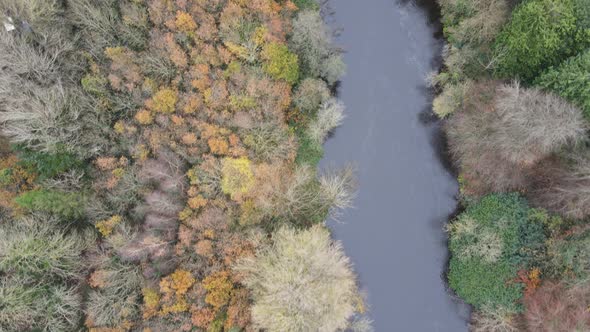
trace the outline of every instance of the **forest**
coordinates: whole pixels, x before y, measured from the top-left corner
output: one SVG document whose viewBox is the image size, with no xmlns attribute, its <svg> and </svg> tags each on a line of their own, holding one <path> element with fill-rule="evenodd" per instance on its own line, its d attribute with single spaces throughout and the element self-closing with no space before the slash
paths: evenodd
<svg viewBox="0 0 590 332">
<path fill-rule="evenodd" d="M 449 285 L 456 295 L 474 308 L 470 327 L 472 331 L 526 331 L 545 332 L 590 330 L 590 195 L 590 149 L 588 135 L 590 116 L 590 0 L 438 0 L 442 13 L 443 32 L 446 39 L 443 69 L 429 79 L 439 93 L 433 103 L 434 112 L 443 119 L 450 155 L 458 170 L 462 211 L 447 227 L 451 255 L 448 274 Z"/>
<path fill-rule="evenodd" d="M 333 96 L 334 86 L 345 69 L 340 50 L 332 41 L 333 32 L 323 23 L 321 6 L 312 0 L 0 0 L 0 121 L 1 145 L 0 174 L 0 331 L 90 331 L 94 332 L 155 331 L 371 331 L 370 321 L 365 317 L 366 308 L 351 261 L 323 223 L 328 218 L 335 218 L 350 205 L 357 186 L 352 167 L 318 170 L 324 140 L 343 120 L 344 105 Z M 548 73 L 542 83 L 553 88 L 552 77 L 564 75 L 569 67 L 583 65 L 581 57 Z M 582 140 L 583 132 L 576 132 L 562 141 Z"/>
</svg>

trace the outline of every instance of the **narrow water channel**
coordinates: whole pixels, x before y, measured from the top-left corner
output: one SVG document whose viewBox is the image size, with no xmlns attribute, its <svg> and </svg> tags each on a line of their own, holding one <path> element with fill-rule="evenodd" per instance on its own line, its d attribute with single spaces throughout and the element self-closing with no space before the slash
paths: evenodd
<svg viewBox="0 0 590 332">
<path fill-rule="evenodd" d="M 372 318 L 377 332 L 467 331 L 468 308 L 454 300 L 446 289 L 443 275 L 447 259 L 446 237 L 442 226 L 456 208 L 457 183 L 454 176 L 445 168 L 440 138 L 439 124 L 429 116 L 432 96 L 425 83 L 426 75 L 437 67 L 442 41 L 436 37 L 437 25 L 428 14 L 428 7 L 405 0 L 329 0 L 330 6 L 334 13 L 329 20 L 334 28 L 343 29 L 337 41 L 346 51 L 344 57 L 348 70 L 337 92 L 347 107 L 347 117 L 344 123 L 327 142 L 322 166 L 329 166 L 352 162 L 357 165 L 360 186 L 354 209 L 347 212 L 338 223 L 330 222 L 335 238 L 342 241 L 358 272 L 362 288 L 367 292 Z"/>
</svg>

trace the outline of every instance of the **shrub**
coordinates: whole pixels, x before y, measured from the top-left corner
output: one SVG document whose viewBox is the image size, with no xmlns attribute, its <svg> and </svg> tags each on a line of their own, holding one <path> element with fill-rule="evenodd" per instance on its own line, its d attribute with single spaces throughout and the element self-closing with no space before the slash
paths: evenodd
<svg viewBox="0 0 590 332">
<path fill-rule="evenodd" d="M 262 56 L 265 61 L 263 68 L 268 74 L 275 78 L 284 80 L 293 85 L 299 78 L 298 56 L 290 52 L 287 46 L 276 43 L 270 43 L 263 48 Z"/>
<path fill-rule="evenodd" d="M 323 148 L 322 144 L 311 138 L 307 130 L 297 130 L 296 133 L 298 137 L 298 146 L 296 158 L 295 162 L 299 165 L 307 165 L 316 166 L 319 162 L 323 156 Z"/>
<path fill-rule="evenodd" d="M 516 315 L 512 312 L 504 308 L 484 308 L 482 311 L 473 313 L 471 318 L 470 327 L 470 332 L 515 332 L 519 331 L 518 320 Z"/>
<path fill-rule="evenodd" d="M 311 139 L 318 144 L 321 145 L 327 137 L 329 133 L 337 127 L 340 126 L 344 118 L 344 104 L 336 99 L 332 98 L 323 103 L 320 108 L 315 119 L 309 124 L 308 130 L 308 134 Z"/>
<path fill-rule="evenodd" d="M 39 189 L 24 193 L 17 197 L 15 199 L 16 204 L 22 208 L 33 211 L 39 211 L 54 214 L 66 218 L 77 218 L 82 216 L 85 203 L 84 197 L 78 193 L 71 193 Z"/>
<path fill-rule="evenodd" d="M 558 66 L 548 70 L 535 80 L 535 85 L 553 92 L 583 109 L 585 119 L 590 120 L 590 79 L 587 78 L 590 76 L 590 49 L 580 54 L 567 60 Z"/>
<path fill-rule="evenodd" d="M 515 194 L 505 194 L 503 195 L 489 195 L 472 205 L 449 226 L 451 259 L 449 269 L 449 285 L 468 303 L 480 309 L 486 306 L 493 308 L 505 308 L 512 311 L 520 310 L 517 301 L 523 296 L 523 286 L 516 281 L 518 271 L 534 263 L 539 254 L 543 249 L 545 238 L 543 225 L 531 217 L 526 201 Z"/>
<path fill-rule="evenodd" d="M 304 76 L 321 77 L 330 85 L 334 84 L 341 77 L 345 70 L 345 66 L 341 58 L 340 51 L 332 45 L 331 34 L 324 23 L 318 11 L 309 10 L 305 10 L 298 13 L 297 17 L 293 20 L 293 29 L 290 41 L 291 48 L 298 54 L 301 65 L 301 69 Z"/>
<path fill-rule="evenodd" d="M 83 162 L 71 153 L 63 152 L 49 153 L 37 152 L 26 149 L 20 149 L 19 153 L 19 157 L 24 167 L 32 167 L 38 175 L 39 180 L 43 180 L 52 178 L 67 171 L 75 169 L 81 169 L 83 166 Z"/>
<path fill-rule="evenodd" d="M 463 100 L 465 99 L 465 92 L 466 88 L 464 84 L 448 84 L 444 89 L 441 94 L 436 97 L 433 101 L 433 112 L 440 118 L 444 118 L 462 107 Z"/>
<path fill-rule="evenodd" d="M 583 49 L 588 42 L 577 44 L 574 38 L 577 32 L 573 2 L 569 0 L 530 0 L 522 3 L 514 9 L 511 20 L 498 36 L 495 46 L 495 51 L 500 60 L 497 69 L 497 74 L 501 77 L 517 77 L 528 82 L 538 75 L 543 69 L 559 63 L 569 56 L 576 54 L 579 50 Z"/>
<path fill-rule="evenodd" d="M 565 238 L 552 241 L 548 249 L 550 259 L 550 264 L 557 278 L 562 278 L 584 280 L 590 275 L 590 230 L 579 234 L 575 234 Z"/>
<path fill-rule="evenodd" d="M 349 259 L 345 256 L 340 243 L 331 241 L 329 231 L 319 225 L 308 230 L 298 231 L 288 228 L 282 228 L 273 234 L 273 245 L 257 252 L 256 257 L 243 259 L 235 269 L 245 274 L 244 283 L 250 290 L 254 301 L 252 308 L 252 319 L 256 327 L 276 331 L 334 331 L 346 328 L 348 319 L 354 314 L 354 304 L 358 297 L 355 288 L 355 279 Z"/>
<path fill-rule="evenodd" d="M 316 173 L 311 166 L 300 166 L 295 169 L 283 187 L 277 188 L 273 194 L 275 201 L 273 215 L 280 220 L 300 226 L 306 226 L 325 221 L 327 217 L 338 218 L 340 210 L 351 206 L 356 186 L 353 170 L 350 166 L 339 170 L 329 170 L 317 178 Z"/>
<path fill-rule="evenodd" d="M 308 9 L 317 10 L 319 9 L 319 5 L 317 1 L 315 0 L 294 0 L 293 3 L 297 6 L 299 10 L 303 10 Z"/>
</svg>

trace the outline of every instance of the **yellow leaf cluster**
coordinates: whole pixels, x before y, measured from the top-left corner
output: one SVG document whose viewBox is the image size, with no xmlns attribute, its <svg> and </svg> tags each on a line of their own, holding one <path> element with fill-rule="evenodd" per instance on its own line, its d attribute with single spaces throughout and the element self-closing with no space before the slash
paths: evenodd
<svg viewBox="0 0 590 332">
<path fill-rule="evenodd" d="M 233 284 L 230 278 L 230 275 L 228 271 L 221 271 L 213 274 L 207 277 L 203 281 L 203 286 L 208 292 L 205 298 L 205 302 L 216 308 L 220 308 L 227 304 L 230 299 L 233 288 Z"/>
<path fill-rule="evenodd" d="M 134 117 L 137 122 L 143 125 L 148 125 L 152 123 L 153 123 L 153 117 L 150 111 L 146 110 L 141 110 L 135 114 L 135 117 Z"/>
<path fill-rule="evenodd" d="M 122 217 L 118 215 L 115 215 L 111 217 L 111 218 L 97 222 L 95 226 L 101 234 L 105 237 L 109 236 L 112 232 L 115 227 L 122 221 Z"/>
<path fill-rule="evenodd" d="M 178 96 L 177 92 L 171 89 L 165 88 L 158 91 L 151 100 L 147 102 L 148 106 L 152 109 L 157 112 L 166 113 L 172 113 L 175 111 L 175 107 L 178 100 Z"/>
<path fill-rule="evenodd" d="M 224 193 L 230 195 L 231 198 L 237 200 L 244 194 L 248 193 L 253 188 L 255 181 L 250 160 L 245 157 L 240 158 L 225 158 L 222 162 L 222 173 L 221 188 Z"/>
<path fill-rule="evenodd" d="M 190 14 L 187 13 L 182 11 L 177 11 L 176 20 L 176 26 L 180 31 L 185 32 L 190 32 L 196 29 L 197 25 Z"/>
</svg>

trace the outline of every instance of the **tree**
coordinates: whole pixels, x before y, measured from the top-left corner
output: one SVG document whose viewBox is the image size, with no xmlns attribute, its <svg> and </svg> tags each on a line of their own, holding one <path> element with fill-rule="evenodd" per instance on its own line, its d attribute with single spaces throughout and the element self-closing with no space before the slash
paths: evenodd
<svg viewBox="0 0 590 332">
<path fill-rule="evenodd" d="M 54 228 L 56 219 L 40 215 L 15 221 L 3 219 L 0 224 L 0 329 L 10 331 L 38 330 L 49 331 L 75 330 L 81 317 L 81 295 L 78 290 L 84 277 L 85 267 L 81 258 L 82 253 L 91 243 L 92 239 L 81 234 L 71 234 Z"/>
<path fill-rule="evenodd" d="M 517 77 L 528 83 L 533 79 L 546 67 L 558 64 L 566 58 L 585 48 L 590 40 L 575 40 L 578 29 L 576 25 L 577 21 L 572 0 L 531 0 L 520 3 L 513 11 L 511 20 L 499 35 L 494 46 L 496 54 L 501 58 L 496 72 L 499 77 Z"/>
<path fill-rule="evenodd" d="M 524 199 L 515 194 L 494 195 L 485 196 L 478 202 L 469 206 L 465 212 L 449 225 L 449 248 L 451 255 L 448 278 L 450 287 L 464 300 L 478 309 L 489 307 L 493 309 L 503 308 L 512 312 L 521 311 L 517 301 L 523 296 L 523 286 L 516 280 L 518 271 L 534 263 L 537 256 L 543 249 L 545 238 L 543 225 L 535 219 Z"/>
<path fill-rule="evenodd" d="M 527 174 L 538 162 L 552 154 L 579 143 L 585 140 L 585 124 L 580 110 L 552 94 L 544 93 L 537 89 L 523 89 L 516 83 L 509 85 L 495 85 L 489 82 L 476 84 L 465 93 L 469 96 L 463 104 L 461 110 L 452 114 L 445 127 L 452 156 L 461 167 L 463 179 L 467 181 L 468 191 L 475 194 L 491 191 L 506 191 L 526 188 L 531 184 Z"/>
<path fill-rule="evenodd" d="M 330 132 L 340 125 L 344 119 L 344 104 L 336 99 L 332 98 L 323 103 L 318 111 L 316 118 L 309 124 L 308 131 L 309 137 L 317 143 L 321 145 L 327 137 Z"/>
<path fill-rule="evenodd" d="M 321 17 L 319 11 L 309 10 L 300 11 L 293 22 L 293 29 L 290 41 L 291 46 L 300 57 L 301 67 L 302 72 L 305 76 L 318 77 L 323 78 L 330 85 L 334 84 L 341 77 L 345 70 L 345 66 L 341 58 L 340 51 L 333 44 L 331 40 L 331 33 L 323 22 Z"/>
<path fill-rule="evenodd" d="M 585 119 L 590 120 L 590 79 L 587 78 L 590 77 L 590 49 L 574 57 L 570 58 L 558 66 L 550 68 L 535 80 L 534 84 L 544 89 L 551 91 L 583 109 Z"/>
<path fill-rule="evenodd" d="M 505 158 L 515 163 L 531 164 L 552 153 L 558 152 L 563 146 L 574 146 L 585 139 L 586 127 L 580 110 L 551 93 L 543 93 L 537 89 L 522 89 L 518 83 L 500 87 L 499 96 L 495 104 L 499 119 L 494 127 L 493 143 Z"/>
<path fill-rule="evenodd" d="M 251 291 L 254 302 L 252 309 L 252 319 L 256 327 L 273 331 L 336 331 L 346 327 L 355 310 L 353 305 L 358 298 L 355 287 L 355 279 L 349 259 L 345 256 L 340 243 L 331 241 L 329 231 L 321 226 L 315 226 L 308 230 L 296 231 L 290 228 L 282 228 L 273 234 L 273 245 L 260 250 L 255 257 L 243 259 L 235 269 L 245 274 L 244 283 Z"/>
<path fill-rule="evenodd" d="M 307 78 L 300 83 L 295 92 L 293 99 L 294 105 L 299 108 L 299 110 L 305 114 L 314 114 L 319 108 L 322 103 L 329 99 L 330 95 L 330 92 L 325 82 L 319 79 Z"/>
<path fill-rule="evenodd" d="M 536 167 L 536 173 L 534 179 L 534 187 L 528 192 L 528 196 L 532 203 L 568 218 L 579 219 L 583 219 L 590 214 L 590 191 L 588 190 L 590 169 L 590 156 L 588 151 L 577 151 L 575 150 L 555 159 L 550 159 Z"/>
<path fill-rule="evenodd" d="M 263 67 L 266 72 L 274 78 L 284 80 L 293 85 L 299 78 L 299 73 L 298 56 L 290 52 L 287 46 L 277 43 L 270 43 L 263 48 L 262 57 L 265 61 Z"/>
</svg>

